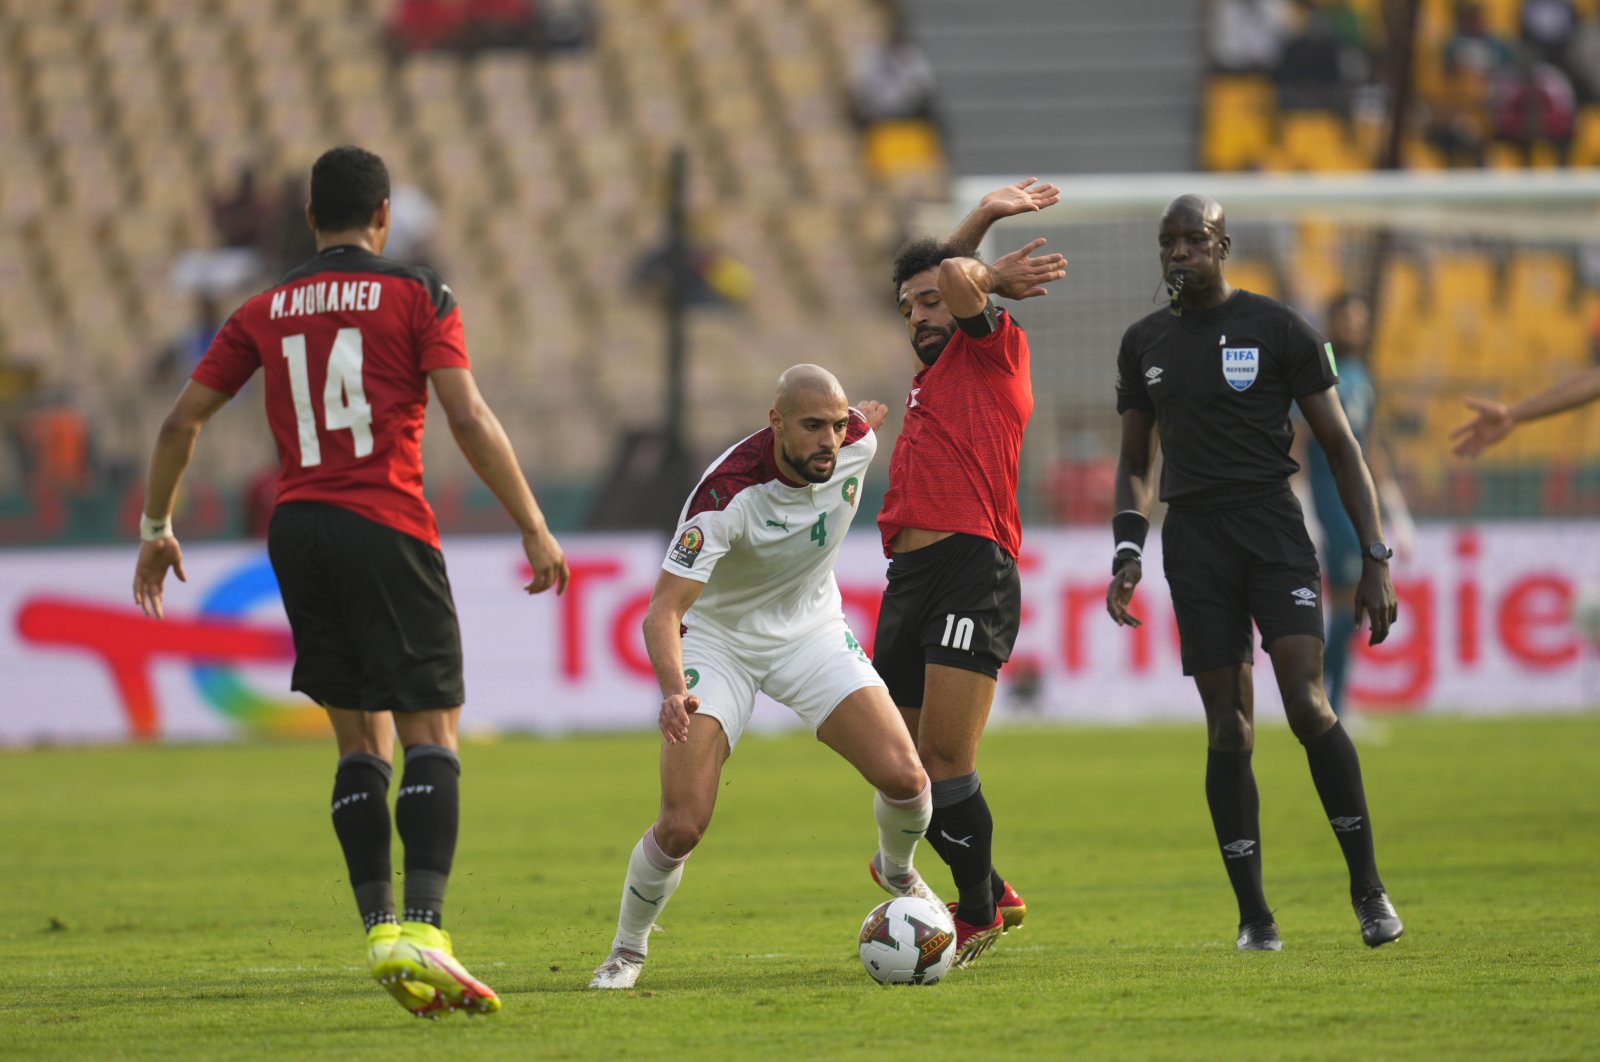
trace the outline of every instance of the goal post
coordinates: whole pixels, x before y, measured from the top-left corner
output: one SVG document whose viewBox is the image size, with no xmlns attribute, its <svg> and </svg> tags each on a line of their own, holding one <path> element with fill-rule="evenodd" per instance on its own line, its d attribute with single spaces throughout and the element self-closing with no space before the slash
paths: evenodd
<svg viewBox="0 0 1600 1062">
<path fill-rule="evenodd" d="M 1376 313 L 1370 365 L 1380 397 L 1377 414 L 1418 517 L 1600 516 L 1600 408 L 1591 407 L 1525 426 L 1474 463 L 1450 456 L 1448 431 L 1468 417 L 1463 401 L 1470 394 L 1510 401 L 1542 389 L 1594 363 L 1600 338 L 1600 175 L 1593 171 L 1553 170 L 1290 175 L 1184 174 L 1047 178 L 1062 189 L 1061 202 L 1046 212 L 1005 219 L 992 230 L 982 252 L 989 259 L 1041 235 L 1070 260 L 1068 276 L 1044 297 L 1015 305 L 1016 316 L 1031 335 L 1036 406 L 1024 460 L 1024 516 L 1043 523 L 1084 519 L 1099 506 L 1073 492 L 1102 491 L 1118 443 L 1113 389 L 1117 347 L 1128 324 L 1166 303 L 1155 243 L 1160 212 L 1175 196 L 1206 193 L 1224 206 L 1233 243 L 1227 272 L 1234 285 L 1284 300 L 1320 327 L 1329 298 L 1344 290 L 1372 296 Z M 925 219 L 929 231 L 945 231 L 985 193 L 1014 177 L 958 179 L 950 206 Z"/>
</svg>

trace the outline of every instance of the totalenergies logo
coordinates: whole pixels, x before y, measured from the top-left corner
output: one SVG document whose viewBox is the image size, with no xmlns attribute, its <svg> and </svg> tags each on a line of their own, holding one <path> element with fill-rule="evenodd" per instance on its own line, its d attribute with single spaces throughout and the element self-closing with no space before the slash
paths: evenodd
<svg viewBox="0 0 1600 1062">
<path fill-rule="evenodd" d="M 163 658 L 178 658 L 192 662 L 191 677 L 209 707 L 241 727 L 263 733 L 294 734 L 322 732 L 327 725 L 322 713 L 306 701 L 272 697 L 251 688 L 235 665 L 253 663 L 283 663 L 294 659 L 293 641 L 286 627 L 249 621 L 247 617 L 260 601 L 278 598 L 278 586 L 268 559 L 263 554 L 235 570 L 204 596 L 197 618 L 150 619 L 137 610 L 50 596 L 31 597 L 21 608 L 16 621 L 21 638 L 34 644 L 81 650 L 100 657 L 114 681 L 133 735 L 144 740 L 160 735 L 160 714 L 151 677 L 152 666 Z"/>
</svg>

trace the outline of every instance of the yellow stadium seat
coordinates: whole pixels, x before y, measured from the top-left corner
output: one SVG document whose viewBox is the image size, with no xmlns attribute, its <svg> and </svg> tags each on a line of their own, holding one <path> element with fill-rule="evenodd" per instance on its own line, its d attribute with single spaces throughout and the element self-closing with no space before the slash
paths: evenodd
<svg viewBox="0 0 1600 1062">
<path fill-rule="evenodd" d="M 1275 102 L 1271 82 L 1263 76 L 1243 75 L 1215 75 L 1207 81 L 1202 142 L 1202 163 L 1206 169 L 1220 171 L 1244 170 L 1254 167 L 1271 144 L 1271 131 Z"/>
<path fill-rule="evenodd" d="M 1571 150 L 1570 165 L 1577 167 L 1593 167 L 1600 166 L 1600 103 L 1592 103 L 1584 106 L 1578 114 L 1575 132 Z"/>
</svg>

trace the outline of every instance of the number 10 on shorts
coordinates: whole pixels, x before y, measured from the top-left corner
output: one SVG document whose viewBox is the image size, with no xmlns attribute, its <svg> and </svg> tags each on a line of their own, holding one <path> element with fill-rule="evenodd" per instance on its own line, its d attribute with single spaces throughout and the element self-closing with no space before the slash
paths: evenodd
<svg viewBox="0 0 1600 1062">
<path fill-rule="evenodd" d="M 970 651 L 974 628 L 974 621 L 969 617 L 963 617 L 958 620 L 955 613 L 947 614 L 946 622 L 940 644 L 944 647 Z"/>
</svg>

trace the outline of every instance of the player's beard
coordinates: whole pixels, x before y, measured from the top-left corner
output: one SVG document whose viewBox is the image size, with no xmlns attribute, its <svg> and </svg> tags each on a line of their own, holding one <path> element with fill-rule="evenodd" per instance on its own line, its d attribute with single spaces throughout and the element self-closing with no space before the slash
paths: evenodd
<svg viewBox="0 0 1600 1062">
<path fill-rule="evenodd" d="M 837 464 L 837 454 L 834 454 L 834 463 L 829 465 L 826 471 L 819 473 L 813 470 L 810 461 L 819 456 L 824 456 L 823 452 L 818 452 L 803 460 L 795 457 L 784 444 L 782 451 L 785 462 L 798 473 L 801 478 L 810 483 L 824 483 L 830 479 Z"/>
<path fill-rule="evenodd" d="M 955 327 L 941 328 L 932 324 L 918 330 L 917 334 L 913 336 L 912 343 L 914 351 L 919 360 L 927 367 L 932 367 L 937 361 L 953 336 Z M 929 333 L 943 336 L 943 341 L 938 346 L 926 348 L 918 344 L 921 338 Z"/>
</svg>

